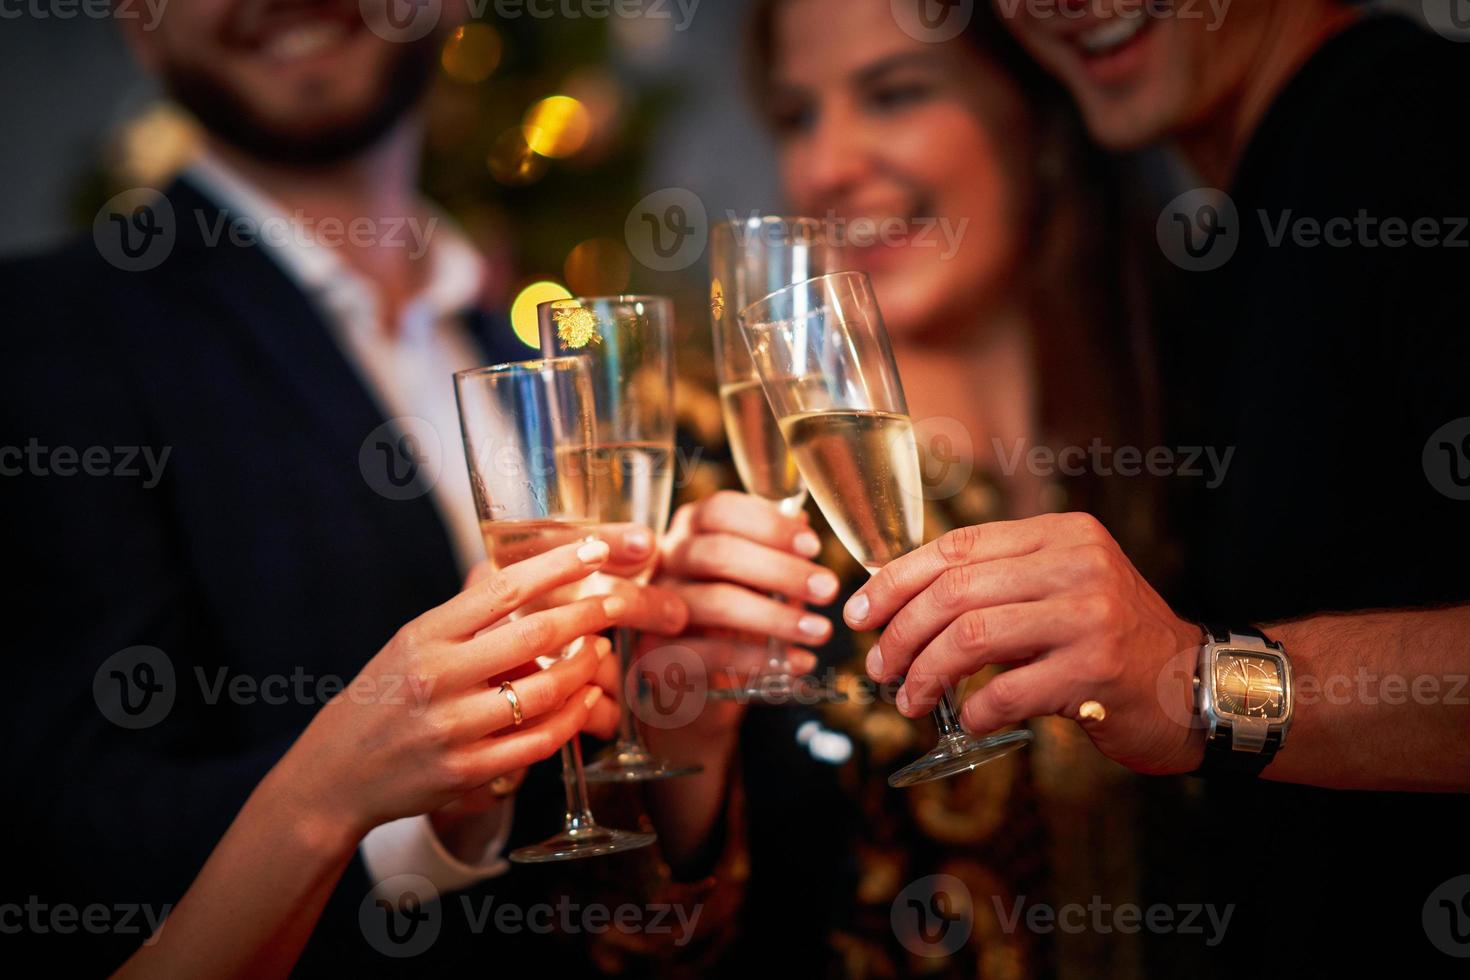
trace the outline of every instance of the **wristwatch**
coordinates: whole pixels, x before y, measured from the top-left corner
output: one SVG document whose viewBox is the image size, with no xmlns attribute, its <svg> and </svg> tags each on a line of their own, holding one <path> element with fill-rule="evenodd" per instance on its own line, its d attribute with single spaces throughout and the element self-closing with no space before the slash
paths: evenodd
<svg viewBox="0 0 1470 980">
<path fill-rule="evenodd" d="M 1291 663 L 1280 643 L 1271 641 L 1255 628 L 1230 630 L 1206 625 L 1194 683 L 1197 711 L 1206 729 L 1206 749 L 1198 775 L 1226 774 L 1258 777 L 1284 743 L 1291 724 L 1294 696 Z"/>
</svg>

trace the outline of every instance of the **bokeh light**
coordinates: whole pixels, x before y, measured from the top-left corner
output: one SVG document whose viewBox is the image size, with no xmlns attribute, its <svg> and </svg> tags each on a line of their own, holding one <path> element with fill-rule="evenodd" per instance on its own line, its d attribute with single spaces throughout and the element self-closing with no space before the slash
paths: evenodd
<svg viewBox="0 0 1470 980">
<path fill-rule="evenodd" d="M 516 296 L 511 308 L 512 326 L 518 338 L 529 347 L 539 350 L 540 345 L 536 306 L 541 303 L 572 298 L 572 293 L 562 284 L 550 280 L 531 283 Z"/>
<path fill-rule="evenodd" d="M 497 32 L 489 25 L 476 23 L 462 26 L 455 31 L 446 43 L 441 54 L 441 63 L 445 73 L 457 81 L 469 84 L 482 82 L 492 74 L 500 61 L 502 53 L 502 42 Z"/>
<path fill-rule="evenodd" d="M 533 183 L 545 173 L 548 165 L 546 159 L 534 152 L 528 143 L 521 128 L 513 127 L 501 135 L 493 145 L 487 160 L 487 164 L 494 178 L 501 183 L 513 186 L 519 186 Z"/>
<path fill-rule="evenodd" d="M 588 296 L 619 295 L 626 291 L 630 280 L 632 265 L 631 254 L 622 242 L 608 238 L 594 238 L 582 242 L 573 249 L 567 258 L 564 269 L 565 280 L 575 295 Z"/>
<path fill-rule="evenodd" d="M 584 147 L 591 132 L 591 116 L 581 102 L 566 95 L 554 95 L 540 101 L 529 109 L 523 121 L 524 138 L 534 152 L 544 157 L 561 158 L 572 156 Z"/>
</svg>

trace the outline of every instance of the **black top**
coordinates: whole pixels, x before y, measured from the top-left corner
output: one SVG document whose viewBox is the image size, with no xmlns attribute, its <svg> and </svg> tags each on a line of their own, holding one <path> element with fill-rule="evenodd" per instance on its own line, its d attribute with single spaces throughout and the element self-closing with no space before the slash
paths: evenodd
<svg viewBox="0 0 1470 980">
<path fill-rule="evenodd" d="M 1186 307 L 1162 330 L 1163 374 L 1175 444 L 1235 449 L 1225 479 L 1215 490 L 1197 489 L 1177 503 L 1189 577 L 1171 598 L 1182 614 L 1238 627 L 1339 610 L 1412 607 L 1470 601 L 1470 329 L 1470 182 L 1462 133 L 1470 51 L 1398 19 L 1368 19 L 1323 46 L 1280 94 L 1252 140 L 1229 192 L 1237 217 L 1237 251 L 1216 271 L 1185 273 Z M 1267 784 L 1208 785 L 1204 834 L 1185 832 L 1207 848 L 1199 883 L 1218 900 L 1240 902 L 1213 965 L 1263 975 L 1321 975 L 1333 966 L 1361 964 L 1365 948 L 1388 948 L 1431 971 L 1462 965 L 1432 947 L 1420 915 L 1433 888 L 1470 868 L 1470 797 L 1335 792 Z M 1313 247 L 1313 225 L 1331 232 Z M 1282 942 L 1256 947 L 1268 933 Z"/>
</svg>

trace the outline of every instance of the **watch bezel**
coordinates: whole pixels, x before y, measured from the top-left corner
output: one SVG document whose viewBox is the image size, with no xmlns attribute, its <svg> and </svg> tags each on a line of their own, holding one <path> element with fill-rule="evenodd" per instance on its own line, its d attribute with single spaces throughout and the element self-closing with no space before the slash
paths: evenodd
<svg viewBox="0 0 1470 980">
<path fill-rule="evenodd" d="M 1284 730 L 1289 727 L 1294 711 L 1294 682 L 1290 659 L 1281 652 L 1273 649 L 1263 643 L 1258 647 L 1246 646 L 1234 640 L 1228 642 L 1209 642 L 1202 651 L 1199 667 L 1201 714 L 1209 723 L 1209 735 L 1213 737 L 1219 724 L 1263 724 Z M 1274 718 L 1257 715 L 1244 715 L 1221 710 L 1215 699 L 1215 667 L 1220 654 L 1227 654 L 1275 660 L 1283 681 L 1282 698 L 1284 709 L 1282 715 Z"/>
</svg>

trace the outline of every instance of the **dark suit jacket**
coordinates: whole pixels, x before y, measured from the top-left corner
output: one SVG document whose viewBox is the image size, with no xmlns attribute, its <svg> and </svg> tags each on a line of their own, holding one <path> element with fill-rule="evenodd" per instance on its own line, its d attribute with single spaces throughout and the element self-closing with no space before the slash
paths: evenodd
<svg viewBox="0 0 1470 980">
<path fill-rule="evenodd" d="M 393 500 L 373 488 L 383 478 L 359 463 L 366 439 L 387 421 L 309 301 L 260 248 L 207 240 L 220 209 L 182 181 L 168 191 L 177 235 L 167 259 L 149 271 L 123 271 L 89 239 L 55 254 L 1 265 L 0 445 L 30 452 L 0 457 L 5 550 L 12 576 L 4 598 L 10 635 L 7 770 L 17 794 L 5 810 L 6 902 L 36 897 L 42 908 L 99 903 L 111 909 L 176 902 L 249 793 L 316 712 L 318 679 L 348 681 L 401 625 L 457 592 L 459 579 L 447 534 L 427 495 Z M 377 973 L 395 964 L 366 945 L 356 916 L 369 882 L 358 859 L 343 881 L 302 968 L 320 963 Z M 42 924 L 25 931 L 61 963 L 111 967 L 148 932 L 65 933 Z M 475 314 L 468 319 L 489 363 L 533 357 L 500 319 Z M 235 679 L 292 684 L 285 698 L 232 697 L 217 685 Z M 140 447 L 168 455 L 155 486 Z M 85 461 L 96 475 L 63 475 Z M 419 973 L 430 959 L 406 962 Z"/>
</svg>

